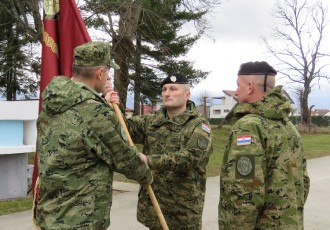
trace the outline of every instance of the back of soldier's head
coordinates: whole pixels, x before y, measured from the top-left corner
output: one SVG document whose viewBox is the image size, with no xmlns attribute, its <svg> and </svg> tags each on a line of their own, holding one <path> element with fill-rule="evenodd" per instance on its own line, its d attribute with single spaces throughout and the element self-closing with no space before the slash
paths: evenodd
<svg viewBox="0 0 330 230">
<path fill-rule="evenodd" d="M 275 76 L 277 73 L 277 71 L 265 61 L 258 61 L 254 62 L 248 62 L 241 64 L 238 73 L 238 77 L 242 76 L 246 77 L 250 77 L 257 87 L 258 87 L 264 92 L 268 92 L 274 88 L 275 84 Z"/>
<path fill-rule="evenodd" d="M 94 70 L 101 67 L 106 68 L 111 68 L 117 69 L 120 67 L 111 61 L 110 46 L 108 42 L 94 41 L 96 42 L 91 42 L 78 46 L 74 49 L 73 60 L 73 75 L 79 75 L 84 77 L 88 77 Z"/>
</svg>

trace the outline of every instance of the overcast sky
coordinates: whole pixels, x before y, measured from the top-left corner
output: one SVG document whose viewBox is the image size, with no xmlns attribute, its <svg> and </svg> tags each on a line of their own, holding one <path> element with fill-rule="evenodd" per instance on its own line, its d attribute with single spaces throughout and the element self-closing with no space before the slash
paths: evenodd
<svg viewBox="0 0 330 230">
<path fill-rule="evenodd" d="M 201 69 L 205 71 L 211 71 L 208 77 L 192 89 L 192 99 L 196 101 L 200 96 L 206 92 L 209 96 L 223 96 L 222 90 L 236 90 L 236 79 L 238 69 L 241 63 L 252 61 L 259 61 L 266 60 L 269 64 L 274 65 L 276 60 L 271 57 L 267 52 L 263 43 L 260 37 L 269 34 L 269 26 L 275 23 L 272 19 L 270 12 L 275 1 L 273 0 L 229 0 L 220 5 L 214 12 L 213 16 L 210 19 L 212 30 L 211 35 L 215 41 L 207 38 L 200 39 L 188 53 L 188 58 L 195 62 L 195 68 Z M 318 87 L 314 87 L 310 97 L 309 105 L 315 105 L 315 108 L 319 108 L 330 109 L 330 84 L 324 81 L 320 89 Z M 292 84 L 287 84 L 287 80 L 278 80 L 278 84 L 284 84 L 286 90 L 290 92 L 290 88 L 293 88 Z M 330 43 L 328 43 L 323 51 L 330 53 Z M 325 35 L 330 37 L 330 32 Z M 328 4 L 326 0 L 324 3 Z M 330 18 L 330 12 L 328 17 Z"/>
</svg>

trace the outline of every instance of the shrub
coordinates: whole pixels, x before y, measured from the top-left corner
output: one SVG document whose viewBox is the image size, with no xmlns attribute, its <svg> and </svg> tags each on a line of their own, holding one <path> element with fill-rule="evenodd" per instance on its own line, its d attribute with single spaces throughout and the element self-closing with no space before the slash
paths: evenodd
<svg viewBox="0 0 330 230">
<path fill-rule="evenodd" d="M 319 127 L 326 127 L 330 126 L 330 117 L 326 116 L 312 116 L 311 119 L 312 124 L 313 124 Z M 290 117 L 290 121 L 291 120 L 293 124 L 298 125 L 302 124 L 301 123 L 301 117 L 299 116 L 294 116 Z"/>
</svg>

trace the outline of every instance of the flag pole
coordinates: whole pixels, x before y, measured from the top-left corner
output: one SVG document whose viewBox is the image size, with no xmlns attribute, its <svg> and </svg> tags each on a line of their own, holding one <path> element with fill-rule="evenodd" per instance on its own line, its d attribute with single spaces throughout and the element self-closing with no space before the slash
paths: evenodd
<svg viewBox="0 0 330 230">
<path fill-rule="evenodd" d="M 163 229 L 164 230 L 169 230 L 169 229 L 166 222 L 164 217 L 157 200 L 153 191 L 151 185 L 146 185 L 146 188 L 149 196 L 155 209 L 155 211 L 162 227 Z M 135 145 L 134 144 L 129 133 L 121 112 L 117 104 L 113 103 L 112 102 L 112 107 L 113 107 L 117 116 L 119 120 L 119 121 L 124 129 L 124 130 L 127 135 L 129 144 L 131 147 Z"/>
</svg>

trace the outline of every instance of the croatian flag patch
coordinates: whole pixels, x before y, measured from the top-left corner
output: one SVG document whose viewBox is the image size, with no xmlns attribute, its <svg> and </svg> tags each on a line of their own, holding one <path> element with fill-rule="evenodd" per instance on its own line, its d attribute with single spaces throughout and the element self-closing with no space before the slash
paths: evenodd
<svg viewBox="0 0 330 230">
<path fill-rule="evenodd" d="M 242 136 L 238 136 L 237 139 L 237 145 L 250 145 L 252 140 L 252 139 L 251 135 L 246 135 Z"/>
<path fill-rule="evenodd" d="M 202 124 L 202 129 L 208 133 L 210 133 L 211 129 L 210 128 L 207 124 L 203 123 Z"/>
</svg>

